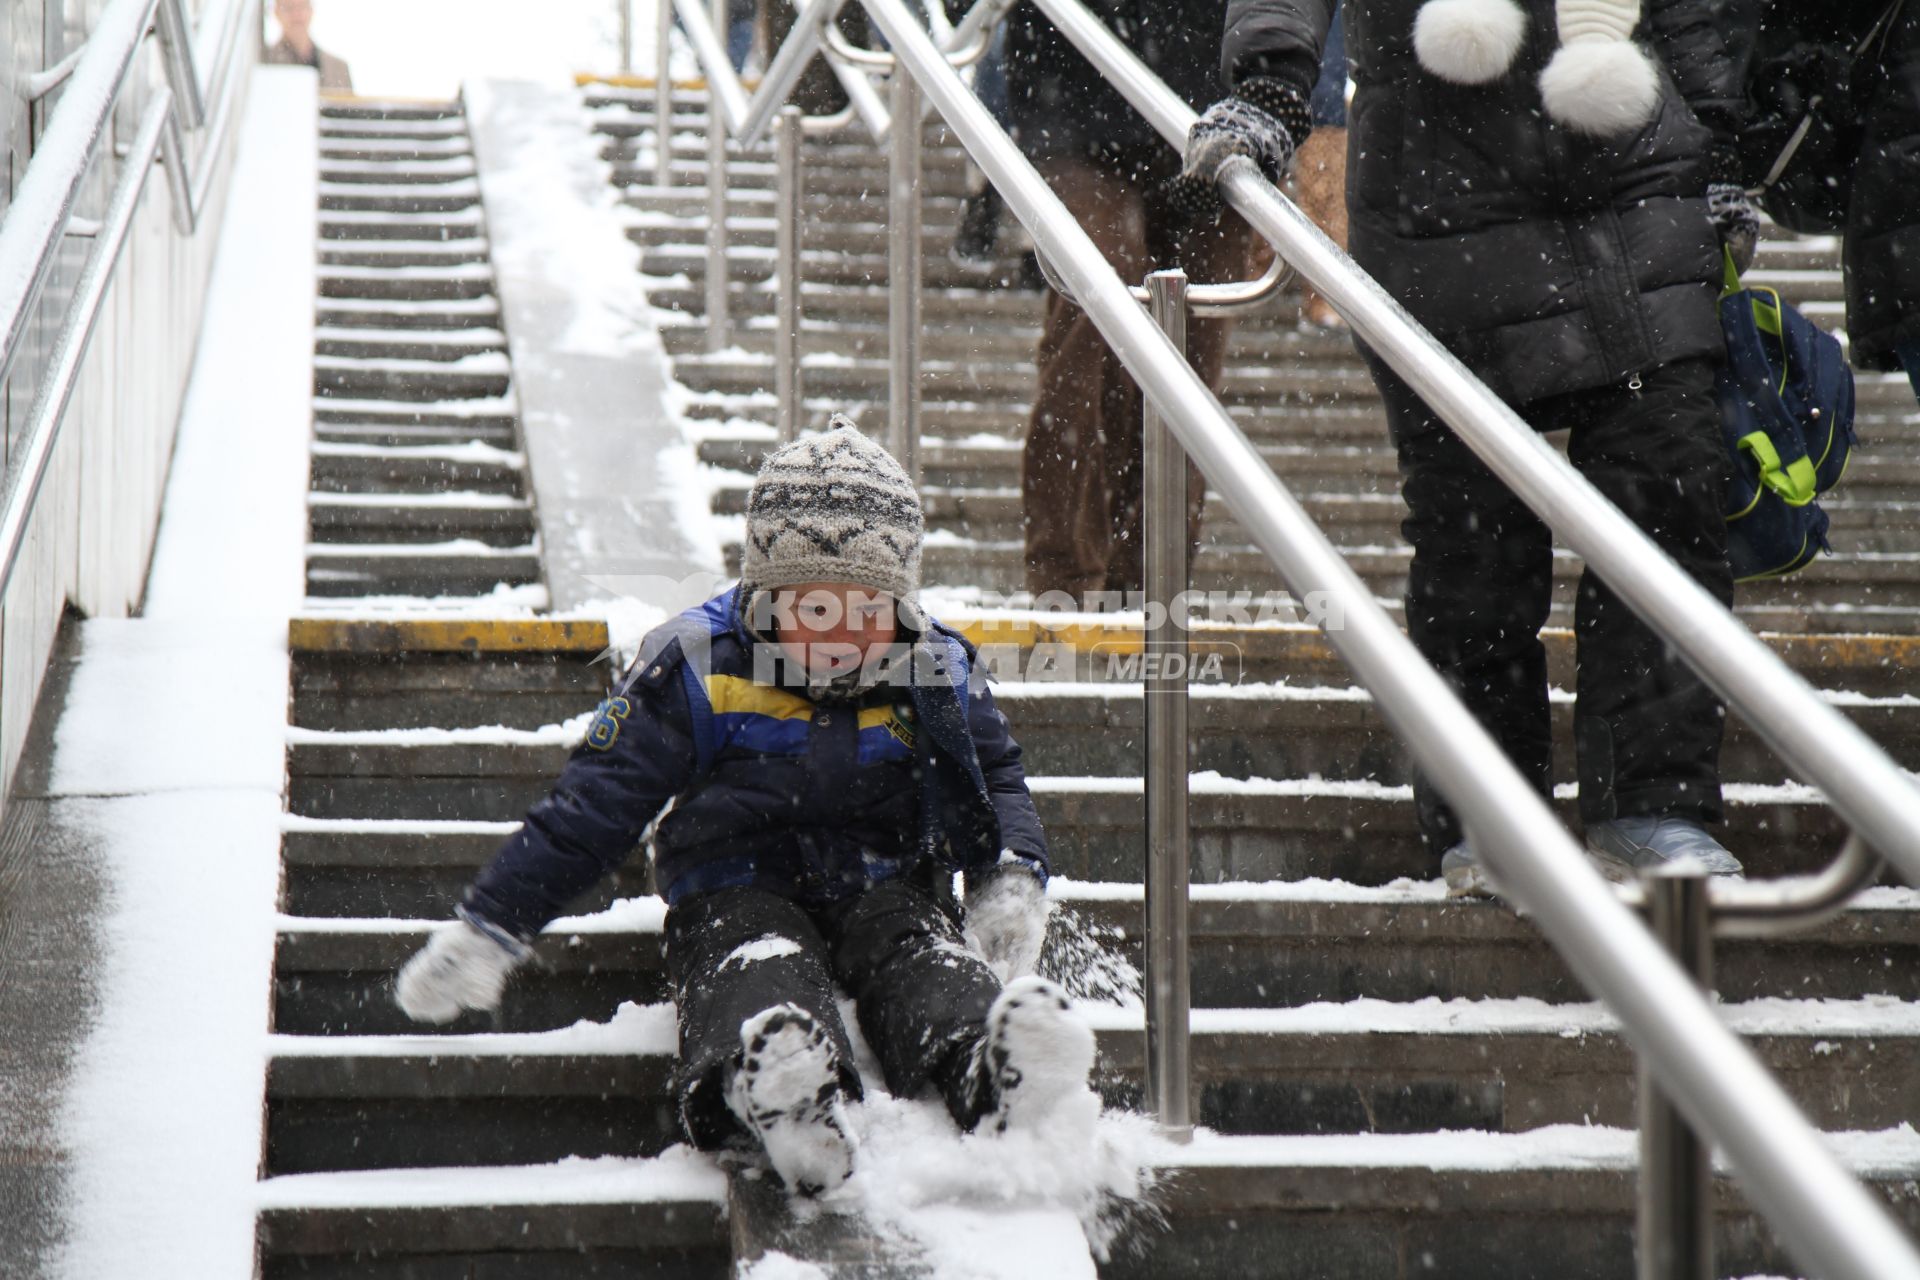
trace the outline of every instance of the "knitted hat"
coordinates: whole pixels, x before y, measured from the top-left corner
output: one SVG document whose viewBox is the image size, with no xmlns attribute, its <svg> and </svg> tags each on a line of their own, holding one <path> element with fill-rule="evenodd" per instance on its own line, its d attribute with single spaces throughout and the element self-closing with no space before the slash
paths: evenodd
<svg viewBox="0 0 1920 1280">
<path fill-rule="evenodd" d="M 1559 47 L 1538 79 L 1548 116 L 1571 129 L 1596 137 L 1617 137 L 1638 131 L 1653 119 L 1660 99 L 1660 76 L 1650 57 L 1632 40 L 1642 9 L 1639 0 L 1555 0 L 1555 14 Z M 1427 0 L 1418 13 L 1413 33 L 1416 56 L 1426 71 L 1462 86 L 1487 84 L 1507 74 L 1525 39 L 1526 15 L 1516 0 Z"/>
<path fill-rule="evenodd" d="M 827 432 L 782 446 L 766 459 L 749 493 L 741 576 L 745 597 L 759 591 L 809 582 L 851 582 L 904 600 L 918 590 L 924 521 L 918 493 L 902 467 L 884 448 L 868 439 L 843 415 L 835 415 Z"/>
</svg>

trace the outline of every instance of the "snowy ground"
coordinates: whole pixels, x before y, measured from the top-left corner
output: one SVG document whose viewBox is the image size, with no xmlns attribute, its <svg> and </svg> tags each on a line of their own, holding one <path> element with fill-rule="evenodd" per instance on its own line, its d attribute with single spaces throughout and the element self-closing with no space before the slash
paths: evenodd
<svg viewBox="0 0 1920 1280">
<path fill-rule="evenodd" d="M 55 1274 L 89 1280 L 107 1276 L 240 1277 L 253 1272 L 253 1181 L 258 1171 L 283 790 L 288 671 L 286 620 L 302 598 L 314 280 L 315 80 L 306 69 L 262 68 L 253 80 L 197 358 L 183 412 L 143 618 L 84 623 L 79 664 L 56 736 L 51 790 L 65 818 L 85 830 L 112 890 L 99 930 L 99 1015 L 77 1055 L 61 1119 L 70 1172 L 68 1232 Z"/>
</svg>

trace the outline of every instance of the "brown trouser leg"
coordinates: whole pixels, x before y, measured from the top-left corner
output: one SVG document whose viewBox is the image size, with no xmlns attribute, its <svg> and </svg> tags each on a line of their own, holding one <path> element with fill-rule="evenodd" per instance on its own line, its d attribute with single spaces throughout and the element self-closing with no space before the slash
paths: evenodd
<svg viewBox="0 0 1920 1280">
<path fill-rule="evenodd" d="M 1346 163 L 1347 131 L 1344 127 L 1324 126 L 1316 128 L 1300 148 L 1292 170 L 1300 207 L 1331 240 L 1344 251 L 1348 246 L 1348 214 L 1346 204 Z M 1328 302 L 1309 286 L 1303 288 L 1303 312 L 1307 322 L 1324 328 L 1344 323 Z"/>
<path fill-rule="evenodd" d="M 1086 313 L 1050 292 L 1038 354 L 1038 386 L 1024 454 L 1023 488 L 1029 589 L 1036 594 L 1060 590 L 1079 597 L 1093 591 L 1138 591 L 1141 586 L 1141 395 Z M 1195 283 L 1241 279 L 1247 274 L 1252 235 L 1232 213 L 1217 224 L 1189 229 L 1159 195 L 1164 174 L 1127 172 L 1078 157 L 1042 160 L 1040 171 L 1125 282 L 1138 285 L 1149 271 L 1181 265 Z M 1232 324 L 1225 320 L 1189 318 L 1187 358 L 1207 385 L 1216 389 Z M 1189 469 L 1189 536 L 1197 543 L 1205 485 L 1197 470 Z"/>
<path fill-rule="evenodd" d="M 847 105 L 846 94 L 823 55 L 815 55 L 798 81 L 789 100 L 809 114 L 832 114 Z M 768 63 L 772 61 L 793 26 L 796 15 L 791 0 L 760 0 L 760 19 Z M 871 34 L 865 10 L 851 3 L 840 14 L 837 25 L 853 44 L 863 47 L 869 43 Z M 721 31 L 723 44 L 727 33 Z"/>
</svg>

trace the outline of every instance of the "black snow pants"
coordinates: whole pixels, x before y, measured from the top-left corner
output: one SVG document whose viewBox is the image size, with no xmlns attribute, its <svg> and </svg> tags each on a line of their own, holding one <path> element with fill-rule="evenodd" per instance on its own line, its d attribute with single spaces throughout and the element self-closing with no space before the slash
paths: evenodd
<svg viewBox="0 0 1920 1280">
<path fill-rule="evenodd" d="M 887 1089 L 897 1097 L 915 1097 L 929 1084 L 939 1091 L 962 1128 L 972 1129 L 986 1103 L 968 1087 L 966 1065 L 1001 985 L 987 966 L 964 945 L 957 923 L 918 876 L 888 881 L 842 903 L 812 909 L 762 889 L 728 888 L 680 901 L 669 910 L 665 924 L 667 965 L 677 1012 L 678 1046 L 674 1088 L 684 1130 L 695 1147 L 712 1150 L 746 1137 L 725 1103 L 726 1076 L 741 1059 L 741 1023 L 770 1007 L 789 1002 L 809 1012 L 835 1044 L 848 1097 L 861 1097 L 861 1084 L 836 999 L 835 982 L 854 1001 L 861 1033 L 879 1061 Z"/>
<path fill-rule="evenodd" d="M 1553 773 L 1546 653 L 1538 634 L 1549 615 L 1552 589 L 1551 532 L 1395 375 L 1373 359 L 1392 429 L 1409 515 L 1402 528 L 1414 551 L 1406 602 L 1409 636 L 1539 792 L 1550 795 Z M 1580 816 L 1587 825 L 1619 817 L 1666 815 L 1717 823 L 1722 816 L 1718 761 L 1725 712 L 1714 693 L 1597 576 L 1587 571 L 1578 584 L 1574 622 L 1577 646 L 1575 741 Z M 1710 362 L 1691 359 L 1646 373 L 1639 388 L 1605 387 L 1520 405 L 1519 414 L 1540 431 L 1569 430 L 1569 458 L 1582 473 L 1716 599 L 1730 604 L 1732 589 L 1723 512 L 1728 473 Z M 1432 787 L 1416 775 L 1415 796 L 1421 833 L 1435 856 L 1463 838 L 1460 823 Z"/>
</svg>

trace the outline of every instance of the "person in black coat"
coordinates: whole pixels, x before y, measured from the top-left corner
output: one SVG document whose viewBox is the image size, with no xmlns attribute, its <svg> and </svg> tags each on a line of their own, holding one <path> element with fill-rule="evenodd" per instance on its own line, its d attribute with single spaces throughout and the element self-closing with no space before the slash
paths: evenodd
<svg viewBox="0 0 1920 1280">
<path fill-rule="evenodd" d="M 1785 173 L 1785 185 L 1765 188 L 1760 202 L 1777 221 L 1801 231 L 1842 231 L 1850 357 L 1863 370 L 1888 371 L 1905 366 L 1920 388 L 1920 5 L 1908 0 L 1840 0 L 1815 6 L 1796 0 L 1768 0 L 1761 23 L 1760 51 L 1751 85 L 1758 127 L 1747 136 L 1747 180 L 1756 188 Z M 1803 136 L 1800 130 L 1815 96 L 1820 99 L 1815 128 Z"/>
<path fill-rule="evenodd" d="M 1732 599 L 1722 514 L 1727 471 L 1712 383 L 1725 349 L 1717 314 L 1723 246 L 1750 260 L 1758 223 L 1739 188 L 1736 149 L 1753 15 L 1732 0 L 1516 0 L 1347 0 L 1344 22 L 1355 90 L 1350 110 L 1348 197 L 1352 256 L 1479 377 L 1540 430 L 1569 430 L 1569 456 L 1587 477 L 1723 604 Z M 1384 363 L 1363 350 L 1384 398 L 1410 512 L 1403 529 L 1414 550 L 1406 604 L 1409 634 L 1543 794 L 1553 782 L 1543 627 L 1551 604 L 1551 534 Z M 1590 849 L 1613 875 L 1692 853 L 1723 874 L 1740 866 L 1704 828 L 1722 818 L 1717 759 L 1724 713 L 1713 693 L 1590 572 L 1578 588 L 1577 776 Z M 1199 202 L 1226 155 L 1249 154 L 1278 178 L 1302 137 L 1332 0 L 1231 0 L 1224 37 L 1222 70 L 1233 95 L 1208 109 L 1191 136 L 1182 196 Z M 1415 788 L 1423 833 L 1455 892 L 1486 891 L 1468 834 L 1423 779 Z"/>
</svg>

